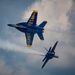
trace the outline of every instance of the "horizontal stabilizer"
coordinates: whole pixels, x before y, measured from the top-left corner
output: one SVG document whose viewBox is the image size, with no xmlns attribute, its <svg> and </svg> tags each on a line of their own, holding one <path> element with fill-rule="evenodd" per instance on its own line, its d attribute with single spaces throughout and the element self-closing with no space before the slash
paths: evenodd
<svg viewBox="0 0 75 75">
<path fill-rule="evenodd" d="M 47 21 L 43 21 L 39 26 L 39 27 L 43 27 L 42 28 L 46 25 Z"/>
<path fill-rule="evenodd" d="M 60 58 L 59 57 L 55 55 L 54 57 L 56 58 Z"/>
<path fill-rule="evenodd" d="M 41 33 L 37 33 L 40 39 L 43 40 L 44 40 L 43 34 Z"/>
<path fill-rule="evenodd" d="M 44 47 L 46 51 L 48 51 L 47 48 Z"/>
</svg>

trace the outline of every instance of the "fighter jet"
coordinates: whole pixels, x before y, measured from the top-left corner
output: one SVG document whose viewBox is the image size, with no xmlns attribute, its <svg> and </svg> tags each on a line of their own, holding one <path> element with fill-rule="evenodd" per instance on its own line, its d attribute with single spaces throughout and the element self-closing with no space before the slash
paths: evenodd
<svg viewBox="0 0 75 75">
<path fill-rule="evenodd" d="M 28 21 L 27 22 L 23 22 L 15 24 L 8 24 L 8 26 L 13 27 L 14 27 L 20 31 L 24 33 L 25 33 L 27 46 L 28 47 L 30 48 L 32 46 L 34 35 L 34 34 L 38 33 L 37 34 L 41 40 L 44 40 L 43 34 L 44 30 L 44 26 L 46 25 L 47 21 L 44 21 L 39 25 L 36 24 L 37 20 L 38 11 L 37 10 L 33 10 L 33 11 Z"/>
<path fill-rule="evenodd" d="M 44 67 L 48 61 L 54 57 L 54 58 L 58 58 L 57 54 L 56 56 L 55 53 L 55 49 L 57 45 L 58 41 L 54 44 L 53 49 L 52 47 L 48 48 L 50 49 L 48 50 L 44 47 L 48 52 L 46 53 L 45 57 L 42 61 L 43 63 L 44 61 L 44 63 L 41 68 L 45 68 Z"/>
</svg>

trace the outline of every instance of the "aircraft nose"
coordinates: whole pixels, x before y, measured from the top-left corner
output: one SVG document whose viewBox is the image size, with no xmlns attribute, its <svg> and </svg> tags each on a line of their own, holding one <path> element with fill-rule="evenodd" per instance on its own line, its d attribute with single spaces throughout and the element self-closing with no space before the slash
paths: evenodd
<svg viewBox="0 0 75 75">
<path fill-rule="evenodd" d="M 12 26 L 12 24 L 7 24 L 8 26 Z"/>
<path fill-rule="evenodd" d="M 13 27 L 13 24 L 7 24 L 8 26 Z"/>
</svg>

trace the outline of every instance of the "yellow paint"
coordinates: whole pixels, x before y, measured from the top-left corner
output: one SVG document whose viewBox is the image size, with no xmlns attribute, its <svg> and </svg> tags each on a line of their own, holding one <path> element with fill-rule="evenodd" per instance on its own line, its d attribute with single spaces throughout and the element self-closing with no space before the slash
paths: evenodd
<svg viewBox="0 0 75 75">
<path fill-rule="evenodd" d="M 35 17 L 35 13 L 33 13 L 31 17 L 31 19 L 34 19 Z"/>
<path fill-rule="evenodd" d="M 31 25 L 33 24 L 35 16 L 35 13 L 33 13 L 30 20 L 28 24 Z"/>
<path fill-rule="evenodd" d="M 43 42 L 45 40 L 40 40 Z"/>
<path fill-rule="evenodd" d="M 27 37 L 28 45 L 30 45 L 30 33 L 27 33 Z"/>
<path fill-rule="evenodd" d="M 32 25 L 34 21 L 36 12 L 39 12 L 37 10 L 33 10 L 33 13 L 30 20 L 29 21 L 28 25 Z"/>
<path fill-rule="evenodd" d="M 48 22 L 46 20 L 43 22 Z"/>
<path fill-rule="evenodd" d="M 14 25 L 14 27 L 22 28 L 26 28 L 26 27 Z"/>
<path fill-rule="evenodd" d="M 38 12 L 38 10 L 33 10 L 33 12 Z"/>
<path fill-rule="evenodd" d="M 16 24 L 13 24 L 13 26 L 16 26 Z"/>
<path fill-rule="evenodd" d="M 31 22 L 30 20 L 29 25 L 33 24 L 32 20 Z"/>
<path fill-rule="evenodd" d="M 27 45 L 28 49 L 29 48 L 33 47 L 31 45 Z"/>
</svg>

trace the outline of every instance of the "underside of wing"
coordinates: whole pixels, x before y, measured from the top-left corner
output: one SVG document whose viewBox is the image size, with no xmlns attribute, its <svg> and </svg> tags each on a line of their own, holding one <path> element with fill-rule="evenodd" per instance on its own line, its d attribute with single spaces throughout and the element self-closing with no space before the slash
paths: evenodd
<svg viewBox="0 0 75 75">
<path fill-rule="evenodd" d="M 32 33 L 25 33 L 26 37 L 26 39 L 27 47 L 31 47 L 33 42 L 34 34 Z"/>
<path fill-rule="evenodd" d="M 38 12 L 37 10 L 33 10 L 33 11 L 28 21 L 27 22 L 28 26 L 32 25 L 36 25 L 37 20 L 37 16 Z"/>
<path fill-rule="evenodd" d="M 42 64 L 42 69 L 44 67 L 49 60 L 50 59 L 46 59 L 43 65 Z"/>
</svg>

